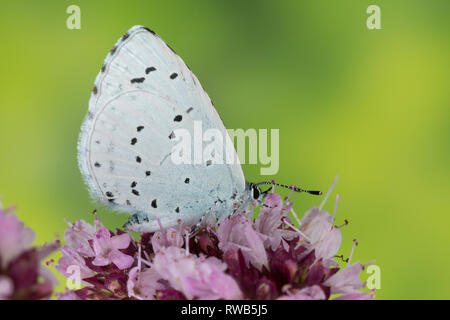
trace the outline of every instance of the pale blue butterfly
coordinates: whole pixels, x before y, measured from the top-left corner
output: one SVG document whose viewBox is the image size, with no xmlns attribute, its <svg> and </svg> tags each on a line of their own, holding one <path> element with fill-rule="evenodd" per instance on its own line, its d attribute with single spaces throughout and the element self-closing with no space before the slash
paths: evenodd
<svg viewBox="0 0 450 320">
<path fill-rule="evenodd" d="M 258 185 L 274 182 L 247 183 L 239 163 L 216 165 L 206 161 L 200 164 L 176 164 L 168 160 L 175 142 L 173 131 L 180 127 L 191 131 L 194 121 L 201 121 L 204 129 L 215 128 L 229 138 L 227 131 L 207 94 L 196 77 L 177 54 L 154 32 L 144 26 L 134 26 L 120 38 L 108 55 L 96 79 L 89 103 L 89 110 L 82 126 L 78 147 L 78 156 L 80 169 L 92 196 L 104 204 L 116 210 L 133 214 L 125 225 L 126 230 L 141 232 L 153 232 L 161 227 L 172 227 L 181 223 L 187 225 L 214 225 L 233 213 L 245 211 L 255 201 L 261 202 L 269 190 L 261 191 Z M 294 191 L 321 194 L 317 191 L 308 191 L 293 187 Z"/>
</svg>

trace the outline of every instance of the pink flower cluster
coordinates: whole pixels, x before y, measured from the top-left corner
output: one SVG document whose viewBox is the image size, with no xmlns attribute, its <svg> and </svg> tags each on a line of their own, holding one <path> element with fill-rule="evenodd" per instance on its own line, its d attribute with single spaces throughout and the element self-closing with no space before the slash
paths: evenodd
<svg viewBox="0 0 450 320">
<path fill-rule="evenodd" d="M 15 215 L 15 208 L 11 207 L 4 210 L 0 203 L 0 300 L 9 299 L 38 299 L 49 298 L 53 292 L 53 286 L 57 283 L 56 279 L 51 272 L 42 265 L 41 261 L 52 252 L 56 250 L 60 245 L 56 242 L 39 247 L 32 247 L 31 245 L 35 238 L 34 232 L 29 228 L 25 227 L 23 223 L 19 221 Z"/>
<path fill-rule="evenodd" d="M 234 215 L 223 221 L 216 230 L 208 227 L 202 229 L 193 236 L 189 234 L 190 229 L 180 225 L 176 228 L 167 228 L 151 234 L 142 234 L 138 242 L 122 230 L 110 231 L 96 218 L 94 226 L 82 220 L 70 225 L 65 234 L 66 245 L 61 250 L 63 255 L 55 268 L 68 278 L 74 275 L 73 270 L 77 270 L 83 287 L 60 294 L 59 299 L 282 299 L 286 300 L 339 299 L 373 299 L 373 292 L 364 292 L 364 285 L 359 276 L 365 266 L 358 262 L 350 264 L 356 241 L 344 267 L 340 267 L 337 255 L 342 239 L 340 227 L 333 226 L 336 206 L 332 217 L 320 207 L 313 207 L 300 220 L 292 209 L 293 205 L 288 198 L 284 200 L 277 193 L 270 193 L 255 220 L 253 216 L 255 208 L 246 214 Z M 300 227 L 295 226 L 288 216 L 290 212 Z"/>
</svg>

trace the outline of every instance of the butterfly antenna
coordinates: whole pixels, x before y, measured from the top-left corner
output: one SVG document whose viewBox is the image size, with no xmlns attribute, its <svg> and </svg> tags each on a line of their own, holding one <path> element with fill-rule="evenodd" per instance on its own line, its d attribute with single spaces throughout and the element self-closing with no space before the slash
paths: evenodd
<svg viewBox="0 0 450 320">
<path fill-rule="evenodd" d="M 270 188 L 269 188 L 266 190 L 260 193 L 262 193 L 265 197 L 269 192 L 270 190 L 271 192 L 272 188 L 271 186 Z"/>
<path fill-rule="evenodd" d="M 277 183 L 273 180 L 271 181 L 269 181 L 257 183 L 255 184 L 256 186 L 263 185 L 267 185 L 269 184 L 274 185 L 288 189 L 290 189 L 296 192 L 302 192 L 314 195 L 322 195 L 322 192 L 320 191 L 306 190 L 293 185 L 289 186 L 282 184 Z M 269 189 L 262 193 L 266 193 L 269 192 L 270 189 Z"/>
</svg>

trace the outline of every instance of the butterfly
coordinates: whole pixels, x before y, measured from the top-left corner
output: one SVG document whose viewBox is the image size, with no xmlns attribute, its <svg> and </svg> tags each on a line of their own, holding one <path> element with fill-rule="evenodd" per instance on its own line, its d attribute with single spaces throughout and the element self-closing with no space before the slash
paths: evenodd
<svg viewBox="0 0 450 320">
<path fill-rule="evenodd" d="M 89 102 L 88 112 L 83 122 L 78 145 L 78 159 L 80 170 L 93 198 L 115 210 L 132 214 L 124 226 L 128 231 L 153 232 L 163 227 L 173 227 L 179 224 L 196 226 L 217 224 L 232 214 L 245 211 L 255 201 L 262 203 L 269 190 L 262 192 L 259 186 L 275 182 L 250 183 L 246 181 L 239 161 L 227 164 L 214 164 L 206 158 L 200 163 L 176 164 L 170 159 L 177 139 L 174 133 L 178 129 L 193 131 L 194 121 L 201 121 L 203 128 L 218 130 L 226 139 L 230 139 L 225 127 L 212 102 L 196 77 L 178 55 L 153 31 L 143 26 L 134 26 L 119 39 L 108 54 L 100 71 L 96 78 Z M 310 191 L 292 187 L 294 191 L 320 195 L 320 191 Z M 233 147 L 234 158 L 238 159 L 236 152 Z"/>
</svg>

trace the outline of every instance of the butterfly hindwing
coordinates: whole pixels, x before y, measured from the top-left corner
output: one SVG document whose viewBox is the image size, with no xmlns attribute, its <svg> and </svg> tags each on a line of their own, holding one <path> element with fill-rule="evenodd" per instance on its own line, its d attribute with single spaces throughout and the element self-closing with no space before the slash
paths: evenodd
<svg viewBox="0 0 450 320">
<path fill-rule="evenodd" d="M 82 127 L 79 145 L 79 165 L 91 192 L 95 198 L 119 211 L 139 214 L 154 219 L 153 212 L 159 216 L 164 225 L 172 225 L 179 219 L 186 221 L 198 220 L 222 196 L 241 191 L 245 188 L 245 182 L 240 165 L 173 164 L 170 155 L 177 140 L 173 133 L 178 127 L 193 132 L 194 121 L 201 121 L 204 130 L 211 128 L 217 129 L 228 137 L 224 126 L 206 93 L 195 76 L 178 56 L 165 43 L 159 36 L 145 27 L 134 26 L 120 39 L 109 53 L 96 80 L 89 104 L 89 110 Z"/>
</svg>

